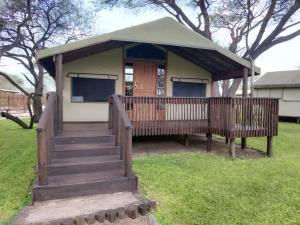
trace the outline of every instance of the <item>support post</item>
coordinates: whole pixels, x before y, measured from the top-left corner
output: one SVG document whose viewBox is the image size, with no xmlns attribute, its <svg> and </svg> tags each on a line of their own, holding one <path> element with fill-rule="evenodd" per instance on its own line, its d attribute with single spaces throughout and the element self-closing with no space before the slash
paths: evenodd
<svg viewBox="0 0 300 225">
<path fill-rule="evenodd" d="M 212 133 L 208 133 L 206 134 L 207 138 L 207 151 L 210 152 L 212 151 Z"/>
<path fill-rule="evenodd" d="M 109 97 L 109 102 L 108 100 L 109 104 L 109 121 L 108 128 L 111 129 L 113 128 L 113 102 L 112 97 Z"/>
<path fill-rule="evenodd" d="M 120 137 L 121 129 L 120 131 L 121 127 L 121 118 L 119 114 L 120 113 L 116 113 L 114 121 L 115 133 L 114 132 L 115 136 L 115 144 L 116 146 L 120 145 Z"/>
<path fill-rule="evenodd" d="M 230 157 L 234 159 L 236 157 L 235 150 L 235 138 L 230 138 L 230 142 L 229 147 Z"/>
<path fill-rule="evenodd" d="M 242 93 L 243 97 L 247 97 L 248 95 L 248 76 L 249 72 L 247 68 L 244 68 L 243 73 L 243 86 Z M 242 149 L 246 149 L 247 145 L 247 142 L 246 137 L 242 137 L 241 140 L 241 147 Z M 246 116 L 244 111 L 243 116 L 246 117 L 247 117 L 247 114 Z M 246 120 L 243 121 L 246 122 Z"/>
<path fill-rule="evenodd" d="M 185 147 L 189 146 L 189 138 L 188 134 L 184 134 L 184 146 L 187 146 Z"/>
<path fill-rule="evenodd" d="M 125 155 L 124 153 L 125 159 L 125 176 L 127 177 L 131 177 L 132 175 L 132 128 L 130 127 L 125 129 Z"/>
<path fill-rule="evenodd" d="M 38 155 L 38 184 L 42 186 L 48 184 L 47 162 L 47 144 L 45 131 L 41 129 L 37 129 L 37 137 Z"/>
<path fill-rule="evenodd" d="M 272 157 L 272 148 L 273 136 L 267 136 L 267 155 L 268 157 Z"/>
<path fill-rule="evenodd" d="M 56 85 L 57 101 L 56 106 L 57 104 L 56 120 L 57 124 L 56 125 L 57 132 L 58 134 L 62 133 L 63 129 L 63 82 L 62 65 L 62 54 L 59 54 L 54 56 L 55 66 L 55 77 Z"/>
</svg>

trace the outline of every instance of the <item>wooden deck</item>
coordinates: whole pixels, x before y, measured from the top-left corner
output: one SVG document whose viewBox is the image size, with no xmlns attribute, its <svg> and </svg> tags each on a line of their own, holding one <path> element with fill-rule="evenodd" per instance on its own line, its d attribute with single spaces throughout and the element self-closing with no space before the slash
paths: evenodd
<svg viewBox="0 0 300 225">
<path fill-rule="evenodd" d="M 123 191 L 137 191 L 137 179 L 132 170 L 132 136 L 184 135 L 187 144 L 188 142 L 188 134 L 206 133 L 208 151 L 212 151 L 212 133 L 229 138 L 229 151 L 232 157 L 235 157 L 235 138 L 258 137 L 267 136 L 267 152 L 270 157 L 272 148 L 272 137 L 277 135 L 278 117 L 278 99 L 246 98 L 182 98 L 160 97 L 128 97 L 113 95 L 109 105 L 109 123 L 62 123 L 62 117 L 57 117 L 58 107 L 56 93 L 50 93 L 46 106 L 37 129 L 38 153 L 38 182 L 33 188 L 33 201 L 40 201 Z"/>
<path fill-rule="evenodd" d="M 212 133 L 229 138 L 248 137 L 277 136 L 278 112 L 278 99 L 266 98 L 199 98 L 167 97 L 128 97 L 120 96 L 121 100 L 130 120 L 133 125 L 133 136 L 169 135 L 180 134 L 206 133 L 208 134 Z"/>
<path fill-rule="evenodd" d="M 205 120 L 189 120 L 185 121 L 185 120 L 180 121 L 174 120 L 157 120 L 155 121 L 132 121 L 133 127 L 133 136 L 144 136 L 165 135 L 187 134 L 202 133 L 206 133 L 207 122 L 209 121 Z"/>
</svg>

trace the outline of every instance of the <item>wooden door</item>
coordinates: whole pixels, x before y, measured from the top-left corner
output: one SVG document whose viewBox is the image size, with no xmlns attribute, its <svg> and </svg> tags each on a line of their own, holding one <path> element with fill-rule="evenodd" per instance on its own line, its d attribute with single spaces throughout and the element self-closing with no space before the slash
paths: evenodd
<svg viewBox="0 0 300 225">
<path fill-rule="evenodd" d="M 150 62 L 135 62 L 134 65 L 134 77 L 133 92 L 133 96 L 137 96 L 156 97 L 157 69 L 157 64 Z M 133 109 L 132 116 L 135 121 L 145 121 L 162 120 L 164 117 L 164 110 L 162 110 L 160 106 L 150 101 L 141 100 L 137 103 L 133 105 Z"/>
<path fill-rule="evenodd" d="M 136 96 L 156 96 L 156 80 L 157 66 L 155 63 L 143 62 L 137 62 L 139 63 L 134 63 L 134 80 L 133 95 Z"/>
</svg>

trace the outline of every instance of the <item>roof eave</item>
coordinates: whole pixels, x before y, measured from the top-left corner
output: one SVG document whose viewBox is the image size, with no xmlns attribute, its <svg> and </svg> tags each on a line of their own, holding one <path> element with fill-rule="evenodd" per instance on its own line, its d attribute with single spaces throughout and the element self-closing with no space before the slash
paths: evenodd
<svg viewBox="0 0 300 225">
<path fill-rule="evenodd" d="M 271 88 L 296 88 L 300 87 L 300 84 L 275 84 L 277 85 L 273 84 L 267 84 L 265 85 L 254 85 L 254 88 L 258 89 Z"/>
</svg>

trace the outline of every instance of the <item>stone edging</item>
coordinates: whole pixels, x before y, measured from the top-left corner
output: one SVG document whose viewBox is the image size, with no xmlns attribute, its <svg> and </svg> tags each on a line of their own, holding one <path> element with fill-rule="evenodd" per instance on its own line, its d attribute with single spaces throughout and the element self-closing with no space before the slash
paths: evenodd
<svg viewBox="0 0 300 225">
<path fill-rule="evenodd" d="M 146 216 L 150 212 L 156 208 L 156 202 L 151 200 L 144 200 L 138 204 L 133 204 L 128 206 L 115 209 L 103 210 L 90 214 L 81 215 L 74 218 L 64 218 L 47 222 L 42 222 L 27 224 L 25 225 L 77 225 L 92 224 L 96 222 L 103 223 L 107 220 L 108 222 L 113 223 L 120 219 L 120 220 L 126 218 L 126 216 L 132 219 L 136 219 L 140 216 Z M 14 225 L 22 225 L 17 222 L 14 223 Z"/>
</svg>

